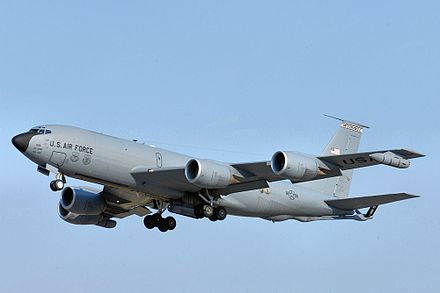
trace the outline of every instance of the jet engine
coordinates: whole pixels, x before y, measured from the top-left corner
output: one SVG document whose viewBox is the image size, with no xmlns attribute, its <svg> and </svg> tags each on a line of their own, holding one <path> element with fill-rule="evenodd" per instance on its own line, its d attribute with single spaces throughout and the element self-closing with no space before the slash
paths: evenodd
<svg viewBox="0 0 440 293">
<path fill-rule="evenodd" d="M 209 160 L 203 160 L 191 159 L 187 164 L 185 168 L 185 175 L 188 181 L 200 187 L 205 188 L 223 188 L 231 184 L 232 180 L 232 172 L 230 168 L 226 165 L 221 164 L 217 162 Z"/>
<path fill-rule="evenodd" d="M 83 187 L 75 188 L 67 187 L 62 191 L 60 203 L 63 208 L 68 211 L 76 214 L 87 215 L 96 215 L 101 214 L 105 210 L 106 206 L 105 202 L 101 195 L 95 190 L 89 188 Z"/>
<path fill-rule="evenodd" d="M 312 179 L 318 175 L 318 165 L 315 159 L 295 152 L 285 152 L 279 151 L 274 154 L 271 161 L 271 167 L 274 173 L 278 175 L 287 179 L 293 180 Z"/>
<path fill-rule="evenodd" d="M 58 213 L 61 219 L 73 224 L 83 225 L 92 224 L 100 226 L 107 228 L 112 228 L 116 226 L 116 221 L 112 220 L 109 219 L 104 217 L 103 214 L 93 215 L 83 215 L 77 214 L 70 212 L 64 208 L 63 208 L 61 200 L 58 206 Z"/>
</svg>

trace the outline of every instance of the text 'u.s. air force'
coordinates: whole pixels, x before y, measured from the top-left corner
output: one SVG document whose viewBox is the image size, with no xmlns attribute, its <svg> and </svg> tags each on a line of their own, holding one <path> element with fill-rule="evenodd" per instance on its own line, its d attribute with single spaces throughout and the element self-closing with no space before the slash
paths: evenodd
<svg viewBox="0 0 440 293">
<path fill-rule="evenodd" d="M 73 143 L 56 141 L 51 140 L 50 143 L 50 147 L 61 149 L 73 150 L 76 151 L 89 154 L 93 154 L 93 148 L 85 145 L 71 144 Z"/>
</svg>

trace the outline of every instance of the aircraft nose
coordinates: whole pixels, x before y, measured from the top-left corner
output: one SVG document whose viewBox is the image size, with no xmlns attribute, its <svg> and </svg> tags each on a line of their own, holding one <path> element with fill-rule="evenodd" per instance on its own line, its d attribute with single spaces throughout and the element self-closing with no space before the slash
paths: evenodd
<svg viewBox="0 0 440 293">
<path fill-rule="evenodd" d="M 12 139 L 12 143 L 16 148 L 22 152 L 25 152 L 28 147 L 30 139 L 36 134 L 27 132 L 25 133 L 19 134 L 13 137 Z"/>
</svg>

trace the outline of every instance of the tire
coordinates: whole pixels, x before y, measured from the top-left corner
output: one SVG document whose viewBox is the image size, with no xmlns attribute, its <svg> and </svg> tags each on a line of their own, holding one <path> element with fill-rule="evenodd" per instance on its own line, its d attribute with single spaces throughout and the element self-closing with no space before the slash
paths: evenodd
<svg viewBox="0 0 440 293">
<path fill-rule="evenodd" d="M 212 206 L 208 205 L 203 205 L 203 206 L 202 210 L 205 217 L 209 217 L 208 218 L 213 216 L 214 212 L 214 210 Z"/>
<path fill-rule="evenodd" d="M 57 189 L 55 185 L 55 181 L 51 181 L 50 184 L 50 189 L 55 192 L 57 191 Z"/>
<path fill-rule="evenodd" d="M 216 215 L 214 214 L 213 216 L 209 217 L 209 220 L 214 222 L 218 220 Z"/>
<path fill-rule="evenodd" d="M 153 222 L 156 227 L 159 227 L 160 223 L 161 223 L 163 218 L 162 217 L 159 213 L 154 213 L 156 214 L 151 215 L 152 219 Z"/>
<path fill-rule="evenodd" d="M 221 206 L 220 206 L 215 209 L 215 215 L 217 219 L 222 221 L 223 220 L 226 218 L 227 214 L 227 212 L 225 208 Z"/>
<path fill-rule="evenodd" d="M 171 217 L 168 217 L 164 219 L 164 223 L 165 223 L 168 230 L 174 230 L 176 226 L 176 221 L 173 217 L 169 216 Z"/>
<path fill-rule="evenodd" d="M 148 215 L 144 217 L 144 226 L 148 229 L 152 229 L 156 226 L 155 225 L 153 221 L 152 216 Z"/>
<path fill-rule="evenodd" d="M 165 219 L 162 219 L 162 220 L 158 226 L 158 229 L 162 232 L 166 232 L 168 231 L 168 227 L 166 222 Z"/>
</svg>

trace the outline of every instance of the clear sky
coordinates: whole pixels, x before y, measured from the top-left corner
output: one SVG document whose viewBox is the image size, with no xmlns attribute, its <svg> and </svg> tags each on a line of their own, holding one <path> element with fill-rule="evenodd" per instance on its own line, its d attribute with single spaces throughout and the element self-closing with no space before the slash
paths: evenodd
<svg viewBox="0 0 440 293">
<path fill-rule="evenodd" d="M 19 1 L 0 1 L 0 151 L 2 158 L 0 200 L 0 292 L 145 292 L 151 290 L 162 292 L 383 292 L 439 292 L 440 234 L 438 178 L 439 171 L 440 23 L 438 1 Z M 56 211 L 59 195 L 49 190 L 49 178 L 36 172 L 36 166 L 13 147 L 9 139 L 35 125 L 50 123 L 74 125 L 129 139 L 134 139 L 199 157 L 233 162 L 267 160 L 276 150 L 294 150 L 318 155 L 340 124 L 323 116 L 323 112 L 370 125 L 361 142 L 360 151 L 405 147 L 427 154 L 426 158 L 414 160 L 408 171 L 380 166 L 355 171 L 350 195 L 367 195 L 397 192 L 410 192 L 423 197 L 379 207 L 374 220 L 365 222 L 341 221 L 304 223 L 289 221 L 274 224 L 261 219 L 229 217 L 223 222 L 198 221 L 177 215 L 178 227 L 170 233 L 146 230 L 139 216 L 119 220 L 116 229 L 72 225 L 60 220 Z M 69 178 L 67 184 L 75 186 L 86 184 Z"/>
</svg>

